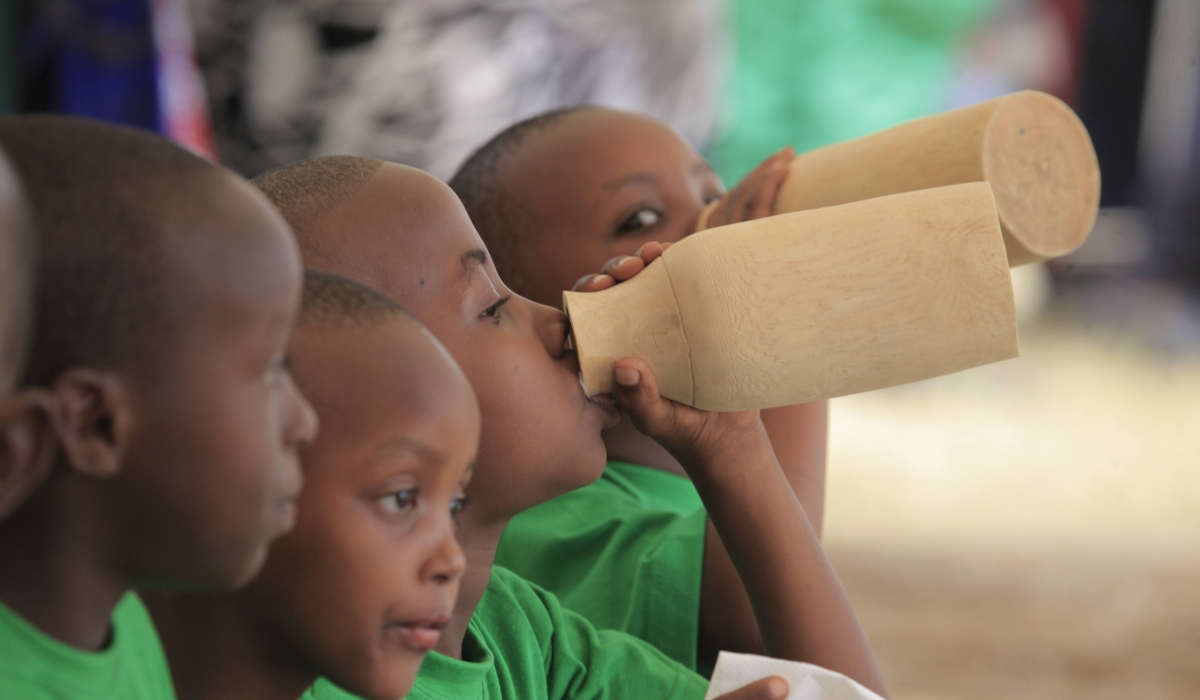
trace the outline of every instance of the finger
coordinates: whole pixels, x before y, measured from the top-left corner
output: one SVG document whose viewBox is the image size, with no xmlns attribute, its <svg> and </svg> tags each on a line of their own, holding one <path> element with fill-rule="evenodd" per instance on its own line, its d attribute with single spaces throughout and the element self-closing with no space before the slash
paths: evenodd
<svg viewBox="0 0 1200 700">
<path fill-rule="evenodd" d="M 783 678 L 772 676 L 755 682 L 737 690 L 718 697 L 716 700 L 784 700 L 790 691 L 788 684 Z"/>
<path fill-rule="evenodd" d="M 644 361 L 633 358 L 625 358 L 615 363 L 614 368 L 615 390 L 614 395 L 620 408 L 630 415 L 636 427 L 646 427 L 652 432 L 670 419 L 671 401 L 661 398 L 653 372 Z"/>
<path fill-rule="evenodd" d="M 595 292 L 610 288 L 616 284 L 616 280 L 612 276 L 605 274 L 591 274 L 583 277 L 573 286 L 572 291 L 581 292 Z"/>
<path fill-rule="evenodd" d="M 638 257 L 630 257 L 618 266 L 613 268 L 609 273 L 619 282 L 627 280 L 633 277 L 645 269 L 646 263 Z"/>
<path fill-rule="evenodd" d="M 646 265 L 648 265 L 663 254 L 667 244 L 663 244 L 653 241 L 644 244 L 639 248 L 636 254 Z"/>
<path fill-rule="evenodd" d="M 615 259 L 606 264 L 601 273 L 610 275 L 618 282 L 624 281 L 634 276 L 643 270 L 646 264 L 639 257 L 633 256 L 628 256 Z"/>
<path fill-rule="evenodd" d="M 756 190 L 747 208 L 745 220 L 752 220 L 762 218 L 772 214 L 779 189 L 789 173 L 788 162 L 780 159 L 765 173 Z"/>
<path fill-rule="evenodd" d="M 768 158 L 742 179 L 726 196 L 727 200 L 724 213 L 726 220 L 726 224 L 737 223 L 745 220 L 746 211 L 754 194 L 757 190 L 760 183 L 775 164 L 773 158 Z"/>
<path fill-rule="evenodd" d="M 668 249 L 673 245 L 674 245 L 674 242 L 666 242 L 661 244 L 664 252 Z"/>
</svg>

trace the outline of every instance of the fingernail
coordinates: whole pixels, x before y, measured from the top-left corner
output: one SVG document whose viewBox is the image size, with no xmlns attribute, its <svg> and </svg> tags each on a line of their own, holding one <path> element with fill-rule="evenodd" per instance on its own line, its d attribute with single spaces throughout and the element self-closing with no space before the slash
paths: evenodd
<svg viewBox="0 0 1200 700">
<path fill-rule="evenodd" d="M 768 688 L 771 696 L 780 700 L 786 697 L 790 691 L 788 684 L 782 679 L 778 677 L 773 677 L 768 680 Z"/>
<path fill-rule="evenodd" d="M 631 368 L 623 367 L 615 369 L 615 379 L 617 383 L 623 386 L 632 387 L 638 385 L 640 381 L 640 371 Z"/>
<path fill-rule="evenodd" d="M 610 275 L 606 274 L 597 274 L 593 279 L 593 283 L 600 283 L 614 280 Z"/>
</svg>

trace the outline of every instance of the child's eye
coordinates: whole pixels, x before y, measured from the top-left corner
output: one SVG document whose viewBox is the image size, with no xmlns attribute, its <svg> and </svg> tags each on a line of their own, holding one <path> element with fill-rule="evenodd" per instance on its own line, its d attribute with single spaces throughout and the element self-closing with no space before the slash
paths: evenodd
<svg viewBox="0 0 1200 700">
<path fill-rule="evenodd" d="M 481 314 L 482 317 L 492 320 L 499 320 L 501 317 L 501 309 L 511 298 L 511 294 L 500 299 L 490 306 L 485 309 Z"/>
<path fill-rule="evenodd" d="M 397 491 L 380 498 L 379 501 L 385 510 L 392 513 L 402 513 L 410 510 L 416 507 L 418 496 L 418 490 L 414 488 L 409 488 Z"/>
<path fill-rule="evenodd" d="M 471 499 L 465 496 L 461 496 L 451 501 L 450 506 L 450 513 L 451 519 L 455 522 L 457 522 L 460 515 L 470 504 Z"/>
<path fill-rule="evenodd" d="M 648 207 L 644 207 L 637 210 L 620 224 L 617 229 L 617 234 L 624 234 L 636 232 L 653 227 L 659 223 L 662 217 L 658 211 Z"/>
</svg>

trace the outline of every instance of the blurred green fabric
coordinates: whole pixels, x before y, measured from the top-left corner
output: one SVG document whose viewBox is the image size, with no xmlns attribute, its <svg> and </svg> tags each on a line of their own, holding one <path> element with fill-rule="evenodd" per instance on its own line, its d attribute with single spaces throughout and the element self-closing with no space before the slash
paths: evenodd
<svg viewBox="0 0 1200 700">
<path fill-rule="evenodd" d="M 904 121 L 941 110 L 946 106 L 956 48 L 989 16 L 996 0 L 733 0 L 735 58 L 721 107 L 721 128 L 708 156 L 727 185 L 732 185 L 768 155 L 788 144 L 799 152 L 864 135 Z"/>
</svg>

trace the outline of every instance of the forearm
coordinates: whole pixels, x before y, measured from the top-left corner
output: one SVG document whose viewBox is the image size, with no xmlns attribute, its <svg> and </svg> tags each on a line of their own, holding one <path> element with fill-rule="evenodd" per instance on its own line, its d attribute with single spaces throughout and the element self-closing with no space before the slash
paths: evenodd
<svg viewBox="0 0 1200 700">
<path fill-rule="evenodd" d="M 824 553 L 800 503 L 774 457 L 765 429 L 760 428 L 735 441 L 726 442 L 719 453 L 699 456 L 679 454 L 707 508 L 713 524 L 742 581 L 756 617 L 766 653 L 776 657 L 808 662 L 839 671 L 886 697 L 886 689 L 874 655 L 847 596 Z"/>
<path fill-rule="evenodd" d="M 761 412 L 761 419 L 781 468 L 801 504 L 819 540 L 823 534 L 829 414 L 829 401 L 809 403 L 768 409 Z"/>
</svg>

